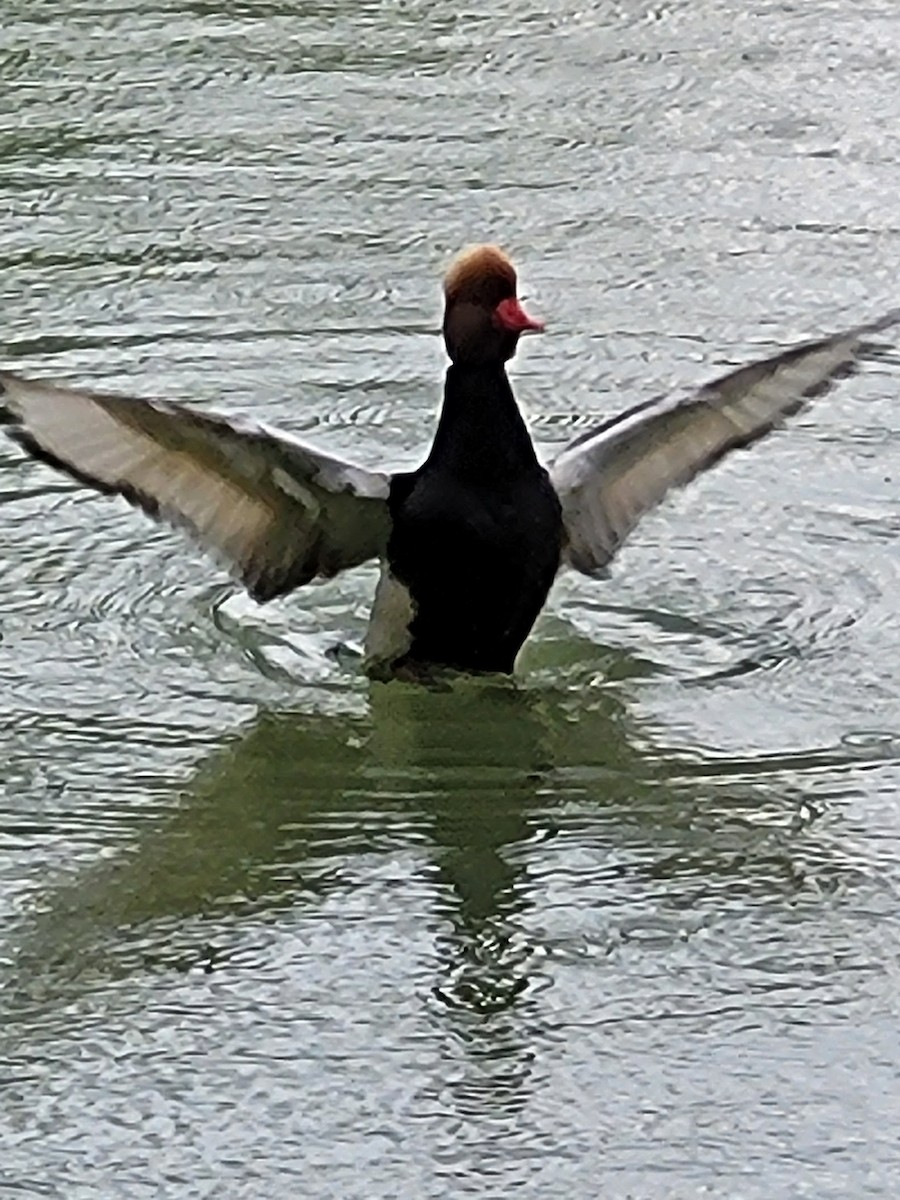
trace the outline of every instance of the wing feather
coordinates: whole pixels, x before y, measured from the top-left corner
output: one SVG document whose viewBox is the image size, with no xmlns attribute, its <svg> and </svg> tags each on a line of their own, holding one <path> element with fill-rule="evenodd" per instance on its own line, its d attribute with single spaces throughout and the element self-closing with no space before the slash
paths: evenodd
<svg viewBox="0 0 900 1200">
<path fill-rule="evenodd" d="M 178 403 L 75 390 L 48 382 L 30 381 L 9 373 L 0 373 L 0 424 L 28 453 L 103 493 L 117 494 L 155 518 L 185 528 L 227 562 L 255 598 L 263 602 L 319 576 L 327 577 L 383 553 L 389 531 L 388 476 L 354 466 L 314 450 L 283 432 L 216 413 L 196 411 Z"/>
<path fill-rule="evenodd" d="M 671 489 L 685 484 L 732 450 L 756 442 L 857 369 L 864 360 L 882 349 L 870 337 L 900 323 L 900 309 L 881 319 L 835 335 L 798 345 L 771 357 L 740 368 L 685 396 L 665 397 L 640 404 L 576 439 L 553 462 L 550 473 L 562 503 L 566 540 L 563 559 L 588 575 L 603 569 L 644 514 L 660 503 Z"/>
</svg>

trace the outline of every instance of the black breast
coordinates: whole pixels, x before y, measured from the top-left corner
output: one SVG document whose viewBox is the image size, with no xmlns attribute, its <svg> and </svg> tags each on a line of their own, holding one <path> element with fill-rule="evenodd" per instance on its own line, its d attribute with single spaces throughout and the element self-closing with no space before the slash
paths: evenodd
<svg viewBox="0 0 900 1200">
<path fill-rule="evenodd" d="M 392 572 L 410 591 L 415 612 L 410 628 L 412 642 L 404 661 L 415 664 L 435 664 L 473 672 L 511 672 L 517 655 L 544 602 L 559 565 L 562 533 L 561 505 L 545 471 L 535 462 L 510 478 L 474 480 L 459 477 L 430 460 L 419 472 L 394 478 L 390 499 L 393 528 L 387 551 Z"/>
</svg>

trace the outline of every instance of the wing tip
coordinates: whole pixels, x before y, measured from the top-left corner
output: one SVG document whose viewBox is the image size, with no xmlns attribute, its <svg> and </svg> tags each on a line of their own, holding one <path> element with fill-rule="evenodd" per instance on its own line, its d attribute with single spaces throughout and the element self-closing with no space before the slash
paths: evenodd
<svg viewBox="0 0 900 1200">
<path fill-rule="evenodd" d="M 900 306 L 891 309 L 881 317 L 867 324 L 861 326 L 859 330 L 860 334 L 870 333 L 876 333 L 900 324 Z"/>
</svg>

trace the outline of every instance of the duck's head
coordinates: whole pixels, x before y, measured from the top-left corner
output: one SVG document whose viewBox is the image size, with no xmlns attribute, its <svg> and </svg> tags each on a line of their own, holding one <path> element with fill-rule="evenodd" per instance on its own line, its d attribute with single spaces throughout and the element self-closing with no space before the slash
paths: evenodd
<svg viewBox="0 0 900 1200">
<path fill-rule="evenodd" d="M 517 276 L 511 262 L 498 247 L 490 245 L 477 245 L 464 250 L 450 265 L 444 280 L 445 307 L 443 333 L 448 354 L 455 365 L 484 366 L 504 363 L 514 355 L 520 334 L 527 331 L 543 331 L 543 324 L 526 313 L 517 297 Z"/>
</svg>

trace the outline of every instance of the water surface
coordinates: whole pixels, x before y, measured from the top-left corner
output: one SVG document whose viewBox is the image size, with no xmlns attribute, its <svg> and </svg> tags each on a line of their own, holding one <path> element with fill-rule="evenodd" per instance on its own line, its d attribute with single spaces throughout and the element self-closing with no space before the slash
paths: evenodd
<svg viewBox="0 0 900 1200">
<path fill-rule="evenodd" d="M 0 447 L 0 679 L 0 1063 L 0 1195 L 65 1197 L 572 1197 L 894 1197 L 899 1176 L 900 758 L 898 369 L 879 363 L 758 450 L 737 456 L 644 523 L 605 582 L 561 578 L 512 684 L 463 682 L 444 692 L 367 684 L 351 651 L 363 634 L 375 576 L 371 567 L 258 609 L 182 539 Z M 440 3 L 7 2 L 0 31 L 0 249 L 4 360 L 20 370 L 201 402 L 263 417 L 368 465 L 408 466 L 427 448 L 440 392 L 439 275 L 461 243 L 496 238 L 515 254 L 528 300 L 550 331 L 522 345 L 514 382 L 545 452 L 622 406 L 899 302 L 900 14 L 893 1 L 522 3 L 467 10 Z"/>
</svg>

